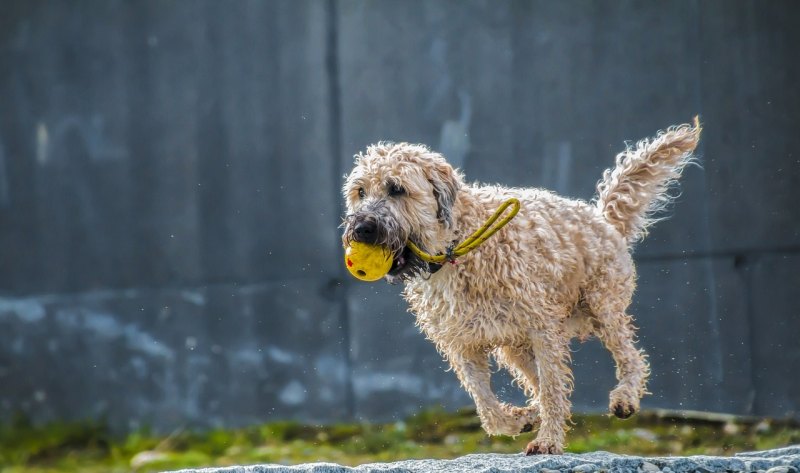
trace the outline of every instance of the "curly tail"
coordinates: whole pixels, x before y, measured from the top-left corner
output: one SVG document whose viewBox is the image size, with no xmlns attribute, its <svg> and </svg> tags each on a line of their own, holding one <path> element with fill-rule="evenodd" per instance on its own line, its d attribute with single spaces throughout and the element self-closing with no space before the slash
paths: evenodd
<svg viewBox="0 0 800 473">
<path fill-rule="evenodd" d="M 692 154 L 698 143 L 701 132 L 699 117 L 695 117 L 693 125 L 687 124 L 671 127 L 665 131 L 660 131 L 654 139 L 639 141 L 635 147 L 631 146 L 617 155 L 615 168 L 606 170 L 597 185 L 596 206 L 608 222 L 615 226 L 630 243 L 643 239 L 648 234 L 648 227 L 659 220 L 653 216 L 665 208 L 673 198 L 667 191 L 676 182 L 685 166 L 693 161 Z"/>
</svg>

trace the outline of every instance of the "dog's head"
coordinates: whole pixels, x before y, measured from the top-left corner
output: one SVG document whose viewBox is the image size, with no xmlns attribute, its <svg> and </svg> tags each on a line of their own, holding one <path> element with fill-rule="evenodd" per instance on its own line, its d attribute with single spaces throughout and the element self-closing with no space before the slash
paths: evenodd
<svg viewBox="0 0 800 473">
<path fill-rule="evenodd" d="M 428 266 L 407 248 L 407 242 L 411 240 L 425 251 L 432 253 L 442 252 L 450 242 L 448 238 L 452 236 L 453 210 L 462 181 L 461 176 L 441 156 L 424 146 L 405 143 L 379 143 L 369 147 L 366 151 L 355 156 L 355 167 L 347 177 L 343 189 L 347 210 L 343 225 L 344 231 L 342 239 L 345 246 L 351 241 L 380 244 L 389 247 L 395 257 L 387 278 L 391 283 L 427 271 Z"/>
</svg>

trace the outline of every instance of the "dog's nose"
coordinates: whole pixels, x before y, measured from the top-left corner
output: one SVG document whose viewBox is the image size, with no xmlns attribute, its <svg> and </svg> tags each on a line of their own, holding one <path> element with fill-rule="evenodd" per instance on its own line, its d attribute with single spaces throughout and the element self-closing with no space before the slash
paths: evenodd
<svg viewBox="0 0 800 473">
<path fill-rule="evenodd" d="M 354 231 L 355 239 L 360 242 L 367 243 L 375 243 L 377 239 L 377 226 L 375 222 L 371 221 L 364 221 L 359 223 L 355 225 Z"/>
</svg>

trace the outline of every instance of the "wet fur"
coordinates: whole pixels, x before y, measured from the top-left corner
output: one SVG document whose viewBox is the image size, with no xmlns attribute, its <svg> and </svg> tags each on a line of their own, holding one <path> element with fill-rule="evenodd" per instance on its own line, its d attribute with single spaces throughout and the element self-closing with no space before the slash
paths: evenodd
<svg viewBox="0 0 800 473">
<path fill-rule="evenodd" d="M 451 365 L 459 379 L 474 400 L 484 428 L 489 434 L 517 435 L 538 425 L 537 437 L 527 445 L 526 453 L 562 453 L 571 407 L 569 399 L 573 386 L 569 346 L 571 338 L 598 337 L 614 357 L 618 384 L 610 394 L 609 411 L 624 419 L 638 410 L 650 370 L 645 355 L 635 344 L 635 328 L 627 311 L 637 280 L 630 250 L 634 242 L 643 237 L 655 214 L 669 199 L 667 191 L 691 157 L 700 135 L 699 123 L 671 128 L 618 154 L 615 168 L 607 171 L 598 185 L 598 196 L 593 203 L 561 197 L 545 190 L 470 184 L 438 154 L 421 145 L 402 143 L 377 143 L 355 158 L 355 166 L 343 185 L 348 214 L 344 222 L 343 244 L 355 239 L 353 224 L 372 218 L 379 226 L 379 243 L 389 246 L 396 255 L 404 255 L 408 238 L 430 253 L 441 253 L 453 242 L 462 240 L 481 225 L 508 197 L 517 197 L 523 205 L 517 217 L 476 250 L 430 275 L 421 260 L 411 260 L 408 269 L 386 277 L 391 282 L 405 281 L 404 295 L 421 329 Z M 500 403 L 490 388 L 489 356 L 510 371 L 529 399 L 525 407 Z M 404 187 L 404 195 L 388 195 L 387 190 L 392 185 Z"/>
</svg>

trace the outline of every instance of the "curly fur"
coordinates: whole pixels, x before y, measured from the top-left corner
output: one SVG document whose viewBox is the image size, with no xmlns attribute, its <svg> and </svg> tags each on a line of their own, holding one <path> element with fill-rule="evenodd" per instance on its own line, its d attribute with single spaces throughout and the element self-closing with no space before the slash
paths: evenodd
<svg viewBox="0 0 800 473">
<path fill-rule="evenodd" d="M 691 154 L 697 145 L 701 130 L 697 116 L 693 127 L 687 124 L 671 128 L 665 132 L 661 132 L 652 140 L 642 140 L 617 155 L 615 168 L 604 171 L 602 180 L 598 183 L 596 205 L 608 222 L 612 223 L 630 242 L 643 239 L 647 234 L 648 227 L 660 220 L 652 217 L 667 207 L 673 198 L 666 192 L 677 180 L 686 165 L 692 162 Z"/>
<path fill-rule="evenodd" d="M 562 197 L 541 189 L 465 184 L 463 176 L 440 156 L 423 145 L 379 143 L 356 156 L 354 169 L 347 177 L 343 188 L 348 214 L 344 222 L 343 244 L 359 239 L 354 227 L 357 222 L 372 221 L 378 226 L 376 241 L 391 247 L 397 268 L 386 277 L 390 282 L 405 281 L 404 294 L 420 328 L 447 360 L 475 402 L 483 427 L 490 434 L 518 435 L 538 425 L 537 437 L 526 448 L 527 453 L 563 453 L 573 385 L 569 346 L 571 338 L 599 337 L 615 361 L 618 384 L 610 394 L 609 411 L 624 419 L 638 410 L 640 398 L 645 394 L 649 369 L 645 354 L 635 346 L 635 328 L 627 311 L 635 288 L 636 274 L 630 251 L 631 242 L 644 236 L 656 212 L 669 200 L 666 191 L 689 160 L 701 133 L 698 122 L 668 129 L 617 156 L 617 168 L 604 172 L 595 205 Z M 407 262 L 406 242 L 410 239 L 431 253 L 441 253 L 454 241 L 461 241 L 477 228 L 509 197 L 517 197 L 523 205 L 517 217 L 475 251 L 431 275 L 419 261 Z M 521 408 L 500 402 L 490 388 L 489 356 L 509 370 L 530 400 Z M 405 191 L 399 195 L 388 190 L 399 186 Z M 406 272 L 404 262 L 415 268 Z"/>
</svg>

